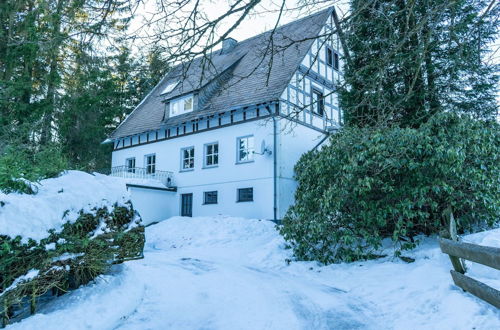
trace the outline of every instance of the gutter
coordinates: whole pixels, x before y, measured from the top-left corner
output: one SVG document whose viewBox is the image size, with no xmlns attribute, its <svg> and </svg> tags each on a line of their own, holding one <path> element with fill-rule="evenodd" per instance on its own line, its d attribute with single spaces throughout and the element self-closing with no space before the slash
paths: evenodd
<svg viewBox="0 0 500 330">
<path fill-rule="evenodd" d="M 128 188 L 138 188 L 154 190 L 167 191 L 171 192 L 175 192 L 177 191 L 177 187 L 160 187 L 143 185 L 137 184 L 133 184 L 127 183 L 126 186 Z"/>
</svg>

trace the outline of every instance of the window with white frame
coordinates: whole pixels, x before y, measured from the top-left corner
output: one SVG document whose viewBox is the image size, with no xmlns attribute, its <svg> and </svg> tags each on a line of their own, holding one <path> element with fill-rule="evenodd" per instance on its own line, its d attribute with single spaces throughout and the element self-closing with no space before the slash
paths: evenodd
<svg viewBox="0 0 500 330">
<path fill-rule="evenodd" d="M 216 166 L 218 165 L 219 151 L 219 147 L 218 142 L 214 142 L 216 143 L 211 143 L 205 144 L 205 148 L 204 165 L 206 167 L 211 167 Z"/>
<path fill-rule="evenodd" d="M 127 172 L 134 173 L 135 173 L 136 162 L 135 157 L 130 158 L 126 159 L 126 164 Z"/>
<path fill-rule="evenodd" d="M 181 158 L 182 156 L 181 165 L 181 170 L 187 170 L 194 169 L 194 147 L 189 147 L 181 149 Z"/>
<path fill-rule="evenodd" d="M 239 137 L 237 141 L 238 153 L 237 157 L 239 163 L 249 162 L 253 160 L 254 150 L 254 140 L 253 135 L 248 135 L 250 136 L 245 136 Z"/>
<path fill-rule="evenodd" d="M 193 111 L 193 95 L 191 94 L 186 96 L 171 100 L 170 103 L 169 107 L 170 111 L 169 112 L 169 116 L 172 117 Z"/>
<path fill-rule="evenodd" d="M 146 155 L 145 157 L 146 169 L 146 173 L 149 174 L 154 174 L 156 170 L 156 155 L 154 154 L 150 154 L 152 155 Z"/>
</svg>

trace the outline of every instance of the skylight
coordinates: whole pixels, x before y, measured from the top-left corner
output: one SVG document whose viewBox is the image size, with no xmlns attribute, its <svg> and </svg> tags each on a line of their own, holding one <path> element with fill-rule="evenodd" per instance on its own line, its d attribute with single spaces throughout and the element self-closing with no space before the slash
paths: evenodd
<svg viewBox="0 0 500 330">
<path fill-rule="evenodd" d="M 162 92 L 161 94 L 164 94 L 169 93 L 178 85 L 179 81 L 174 81 L 176 82 L 169 83 Z"/>
</svg>

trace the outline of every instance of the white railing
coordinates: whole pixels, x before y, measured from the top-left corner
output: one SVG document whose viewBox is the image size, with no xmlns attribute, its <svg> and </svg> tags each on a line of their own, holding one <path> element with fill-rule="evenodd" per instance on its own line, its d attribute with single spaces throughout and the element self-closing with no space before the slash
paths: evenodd
<svg viewBox="0 0 500 330">
<path fill-rule="evenodd" d="M 173 173 L 169 171 L 164 171 L 154 170 L 154 172 L 149 169 L 145 168 L 140 168 L 136 167 L 132 168 L 125 166 L 117 166 L 111 168 L 110 176 L 126 178 L 143 179 L 151 179 L 159 181 L 167 187 L 173 187 Z"/>
</svg>

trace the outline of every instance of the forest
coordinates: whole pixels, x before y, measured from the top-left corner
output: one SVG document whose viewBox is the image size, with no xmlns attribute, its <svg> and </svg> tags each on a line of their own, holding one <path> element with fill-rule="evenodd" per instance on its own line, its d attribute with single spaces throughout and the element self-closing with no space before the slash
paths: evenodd
<svg viewBox="0 0 500 330">
<path fill-rule="evenodd" d="M 152 47 L 133 52 L 127 33 L 132 16 L 131 4 L 125 1 L 37 0 L 8 0 L 0 2 L 0 186 L 17 188 L 14 178 L 37 180 L 55 175 L 64 169 L 96 170 L 110 167 L 110 146 L 101 144 L 141 99 L 157 82 L 169 67 L 159 50 Z"/>
</svg>

